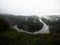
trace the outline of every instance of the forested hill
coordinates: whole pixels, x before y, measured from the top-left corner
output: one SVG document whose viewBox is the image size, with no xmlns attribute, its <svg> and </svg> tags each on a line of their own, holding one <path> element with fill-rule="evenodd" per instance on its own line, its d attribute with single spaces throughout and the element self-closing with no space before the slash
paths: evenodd
<svg viewBox="0 0 60 45">
<path fill-rule="evenodd" d="M 6 14 L 0 14 L 0 18 L 4 20 L 5 22 L 9 24 L 10 27 L 12 27 L 16 25 L 17 25 L 19 29 L 22 29 L 29 32 L 32 32 L 40 30 L 43 26 L 43 24 L 39 21 L 39 17 L 35 16 L 17 16 Z"/>
<path fill-rule="evenodd" d="M 24 16 L 18 15 L 20 16 L 16 16 L 9 14 L 0 14 L 0 19 L 4 20 L 10 27 L 14 27 L 12 26 L 17 25 L 19 29 L 22 29 L 26 31 L 32 32 L 37 31 L 43 28 L 43 24 L 40 22 L 39 18 L 45 23 L 49 26 L 49 31 L 52 32 L 60 32 L 60 27 L 59 29 L 60 25 L 60 16 L 59 15 L 47 16 L 44 17 L 44 16 L 40 18 L 41 17 L 35 16 Z"/>
<path fill-rule="evenodd" d="M 60 33 L 60 15 L 51 15 L 53 16 L 49 16 L 41 17 L 41 20 L 45 22 L 49 27 L 50 33 Z"/>
<path fill-rule="evenodd" d="M 19 16 L 16 17 L 16 16 L 13 16 L 13 15 L 0 14 L 0 45 L 60 45 L 60 33 L 59 32 L 60 31 L 60 28 L 59 28 L 60 26 L 59 25 L 57 25 L 57 23 L 52 25 L 52 24 L 50 24 L 52 22 L 48 23 L 48 26 L 50 27 L 50 31 L 52 32 L 48 34 L 36 34 L 35 36 L 34 34 L 28 34 L 23 32 L 18 32 L 15 30 L 16 29 L 10 28 L 12 26 L 16 24 L 18 24 L 18 25 L 20 24 L 21 26 L 23 22 L 23 25 L 25 25 L 26 24 L 27 27 L 29 25 L 31 27 L 31 25 L 34 27 L 33 29 L 36 29 L 37 28 L 37 29 L 40 29 L 40 27 L 42 27 L 44 25 L 38 20 L 35 21 L 35 20 L 33 21 L 33 20 L 28 21 L 28 22 L 26 20 L 28 20 L 26 19 L 25 21 L 25 18 L 22 18 L 21 20 Z M 46 18 L 41 19 L 47 24 L 47 22 L 45 20 Z M 36 19 L 32 17 L 32 19 Z M 32 28 L 28 28 L 28 29 L 32 29 Z M 22 28 L 23 26 L 19 28 Z M 17 17 L 19 17 L 18 19 Z M 46 20 L 49 21 L 49 20 Z M 21 23 L 18 23 L 21 22 Z M 57 32 L 57 33 L 54 33 Z M 22 20 L 24 20 L 22 21 Z M 31 22 L 29 23 L 29 22 Z M 29 24 L 27 25 L 27 24 Z M 38 24 L 40 24 L 38 25 Z M 36 26 L 38 26 L 36 27 Z M 8 23 L 7 23 L 8 22 Z M 26 23 L 27 22 L 27 23 Z M 38 23 L 37 23 L 38 22 Z M 54 22 L 55 23 L 55 22 Z M 25 27 L 26 28 L 26 27 Z M 38 28 L 39 27 L 39 28 Z"/>
</svg>

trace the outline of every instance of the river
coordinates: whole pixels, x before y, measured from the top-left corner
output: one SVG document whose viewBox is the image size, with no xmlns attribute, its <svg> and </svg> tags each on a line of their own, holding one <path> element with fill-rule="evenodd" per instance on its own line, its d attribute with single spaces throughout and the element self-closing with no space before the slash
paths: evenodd
<svg viewBox="0 0 60 45">
<path fill-rule="evenodd" d="M 49 33 L 49 26 L 42 21 L 41 18 L 39 19 L 42 24 L 43 22 L 43 28 L 38 31 L 32 32 L 28 32 L 18 28 L 17 25 L 13 25 L 15 26 L 11 27 L 15 29 L 19 32 L 25 32 L 29 34 L 40 34 Z"/>
</svg>

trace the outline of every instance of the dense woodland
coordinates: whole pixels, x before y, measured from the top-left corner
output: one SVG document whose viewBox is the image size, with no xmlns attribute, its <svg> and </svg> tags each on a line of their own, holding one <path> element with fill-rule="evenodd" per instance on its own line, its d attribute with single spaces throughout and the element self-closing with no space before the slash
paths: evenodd
<svg viewBox="0 0 60 45">
<path fill-rule="evenodd" d="M 50 25 L 50 31 L 52 32 L 48 34 L 36 34 L 35 36 L 34 34 L 28 34 L 23 32 L 18 32 L 15 29 L 10 28 L 9 24 L 5 21 L 3 19 L 0 18 L 0 45 L 60 45 L 60 32 L 59 31 L 60 31 L 60 26 L 57 25 L 57 26 L 55 25 L 54 27 L 53 25 Z M 35 26 L 38 24 L 39 24 L 37 21 L 36 25 L 32 23 L 28 23 L 27 24 L 23 22 L 25 25 L 28 25 L 31 26 L 31 25 L 33 26 L 33 25 L 35 25 Z M 40 25 L 38 25 L 38 29 Z M 28 28 L 32 30 L 32 28 Z M 22 25 L 22 23 L 20 25 Z M 34 27 L 35 30 L 35 27 Z M 25 28 L 25 26 L 24 27 Z M 55 27 L 57 27 L 55 28 Z M 59 30 L 57 31 L 57 30 Z M 58 32 L 56 33 L 56 32 Z M 32 24 L 33 24 L 33 25 Z"/>
</svg>

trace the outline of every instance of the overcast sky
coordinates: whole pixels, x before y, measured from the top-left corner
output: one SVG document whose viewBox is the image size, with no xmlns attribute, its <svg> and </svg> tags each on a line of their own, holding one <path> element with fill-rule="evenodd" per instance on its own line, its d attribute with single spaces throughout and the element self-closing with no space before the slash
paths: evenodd
<svg viewBox="0 0 60 45">
<path fill-rule="evenodd" d="M 51 15 L 49 14 L 54 15 L 52 14 L 56 15 L 54 14 L 60 14 L 60 0 L 0 0 L 0 13 L 13 14 L 17 15 L 15 14 L 23 15 L 39 15 L 37 16 L 46 15 Z"/>
</svg>

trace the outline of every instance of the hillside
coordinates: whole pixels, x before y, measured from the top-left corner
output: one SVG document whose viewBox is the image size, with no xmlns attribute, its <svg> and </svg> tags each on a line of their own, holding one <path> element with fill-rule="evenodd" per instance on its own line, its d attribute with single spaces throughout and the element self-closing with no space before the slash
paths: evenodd
<svg viewBox="0 0 60 45">
<path fill-rule="evenodd" d="M 29 32 L 32 32 L 40 30 L 43 26 L 43 24 L 37 19 L 35 19 L 31 16 L 17 16 L 6 14 L 0 14 L 0 18 L 4 20 L 4 22 L 5 20 L 7 24 L 8 23 L 10 27 L 12 27 L 16 25 L 17 25 L 19 29 L 22 29 Z M 26 19 L 27 17 L 27 21 Z M 35 22 L 34 23 L 34 21 L 35 21 Z"/>
<path fill-rule="evenodd" d="M 0 45 L 60 45 L 60 33 L 58 33 L 59 31 L 57 31 L 57 28 L 59 30 L 59 28 L 58 28 L 59 26 L 56 24 L 56 25 L 53 25 L 48 23 L 49 26 L 51 29 L 50 30 L 51 32 L 47 34 L 45 33 L 45 34 L 29 34 L 24 32 L 17 32 L 16 29 L 10 28 L 11 26 L 13 26 L 13 25 L 17 24 L 19 28 L 23 28 L 24 29 L 23 26 L 20 27 L 20 25 L 24 25 L 25 26 L 26 25 L 28 29 L 33 29 L 33 31 L 32 31 L 33 32 L 33 31 L 36 31 L 37 29 L 40 29 L 42 23 L 39 22 L 39 21 L 38 22 L 32 21 L 32 20 L 28 22 L 24 20 L 23 22 L 21 17 L 21 19 L 19 18 L 17 19 L 17 17 L 16 16 L 9 15 L 8 17 L 7 15 L 0 15 Z M 46 18 L 42 20 L 46 23 L 46 21 L 45 22 Z M 33 26 L 33 28 L 28 28 L 28 27 L 32 27 Z M 30 30 L 27 30 L 27 31 L 30 31 Z M 48 22 L 49 20 L 47 20 Z M 16 22 L 17 20 L 18 22 Z M 15 24 L 14 22 L 16 22 Z M 19 24 L 18 22 L 20 22 Z M 8 22 L 8 21 L 10 21 Z M 9 22 L 11 22 L 9 23 Z M 31 22 L 29 23 L 29 22 Z M 31 26 L 31 25 L 33 25 Z M 27 28 L 25 27 L 25 28 Z M 53 31 L 55 31 L 53 32 Z M 19 16 L 18 16 L 19 17 Z M 31 21 L 32 21 L 32 22 Z M 27 23 L 26 23 L 27 22 Z M 12 24 L 11 24 L 12 23 Z M 57 25 L 57 26 L 56 25 Z M 36 29 L 36 30 L 35 29 Z M 57 32 L 57 33 L 56 33 Z"/>
<path fill-rule="evenodd" d="M 50 32 L 53 33 L 60 33 L 60 16 L 58 15 L 55 15 L 51 16 L 41 17 L 41 18 L 49 27 Z"/>
</svg>

